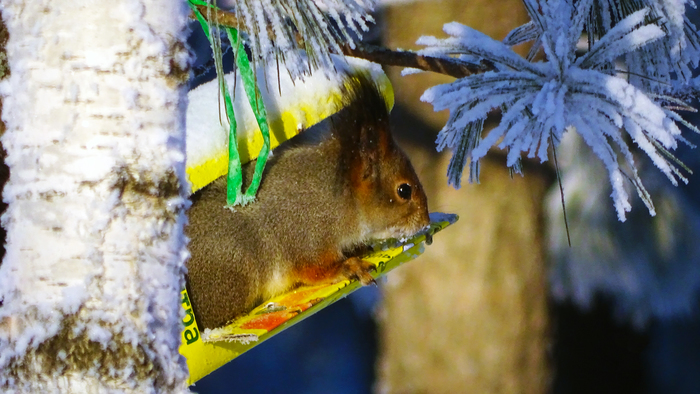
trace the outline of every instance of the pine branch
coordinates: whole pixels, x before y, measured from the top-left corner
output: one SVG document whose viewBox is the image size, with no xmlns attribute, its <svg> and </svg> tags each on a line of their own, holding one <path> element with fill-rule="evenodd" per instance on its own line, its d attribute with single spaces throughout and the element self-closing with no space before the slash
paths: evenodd
<svg viewBox="0 0 700 394">
<path fill-rule="evenodd" d="M 493 65 L 486 63 L 478 64 L 462 62 L 457 59 L 432 57 L 423 55 L 408 51 L 396 51 L 383 47 L 365 44 L 356 44 L 354 49 L 346 44 L 341 47 L 344 55 L 360 58 L 384 65 L 412 68 L 433 72 L 459 78 L 494 70 Z M 212 9 L 211 13 L 212 23 L 218 22 L 219 26 L 237 28 L 244 30 L 244 26 L 239 26 L 239 20 L 235 13 L 218 9 Z M 199 4 L 197 7 L 204 17 L 207 18 L 207 7 Z M 305 47 L 303 38 L 297 34 L 297 45 L 300 49 Z M 274 37 L 274 32 L 269 27 L 268 34 Z M 195 19 L 194 13 L 190 13 L 190 18 Z"/>
<path fill-rule="evenodd" d="M 216 20 L 221 26 L 226 27 L 238 28 L 239 20 L 235 14 L 235 13 L 222 10 L 215 7 L 211 7 L 203 5 L 195 5 L 199 11 L 206 19 L 209 12 L 214 20 L 208 22 L 214 23 Z M 196 17 L 193 12 L 190 12 L 190 18 L 196 20 Z M 210 7 L 211 11 L 207 11 Z M 268 30 L 271 32 L 271 29 Z"/>
<path fill-rule="evenodd" d="M 342 46 L 344 55 L 360 58 L 384 65 L 405 67 L 418 69 L 448 75 L 456 78 L 460 78 L 493 70 L 493 66 L 485 63 L 479 64 L 469 63 L 465 63 L 453 58 L 440 58 L 422 55 L 408 51 L 396 51 L 383 47 L 364 44 L 358 44 L 354 49 L 346 45 Z"/>
</svg>

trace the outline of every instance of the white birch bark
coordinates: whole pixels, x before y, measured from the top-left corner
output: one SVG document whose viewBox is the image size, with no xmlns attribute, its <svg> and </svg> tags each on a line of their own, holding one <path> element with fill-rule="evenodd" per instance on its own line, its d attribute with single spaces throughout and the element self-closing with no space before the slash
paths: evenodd
<svg viewBox="0 0 700 394">
<path fill-rule="evenodd" d="M 2 196 L 10 205 L 2 220 L 8 231 L 7 252 L 0 271 L 0 392 L 186 392 L 186 365 L 178 351 L 181 329 L 180 295 L 186 251 L 183 230 L 187 200 L 184 190 L 184 90 L 188 58 L 183 43 L 187 12 L 185 2 L 169 0 L 126 0 L 104 1 L 48 0 L 3 0 L 0 9 L 10 35 L 7 51 L 11 75 L 0 86 L 4 102 L 3 119 L 8 129 L 2 138 L 12 176 Z"/>
</svg>

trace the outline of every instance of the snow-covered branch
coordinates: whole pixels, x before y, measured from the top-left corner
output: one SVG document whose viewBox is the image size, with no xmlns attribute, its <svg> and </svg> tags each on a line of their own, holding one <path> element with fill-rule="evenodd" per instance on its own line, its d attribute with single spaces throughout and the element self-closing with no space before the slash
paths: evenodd
<svg viewBox="0 0 700 394">
<path fill-rule="evenodd" d="M 675 149 L 679 141 L 685 141 L 676 123 L 683 120 L 673 109 L 662 105 L 674 100 L 668 93 L 671 87 L 666 83 L 664 90 L 649 90 L 664 84 L 638 84 L 617 74 L 614 62 L 621 57 L 640 53 L 652 43 L 665 42 L 669 35 L 650 19 L 651 11 L 645 8 L 630 14 L 593 41 L 587 53 L 577 57 L 577 46 L 594 1 L 549 0 L 545 1 L 525 0 L 532 22 L 517 29 L 507 37 L 506 42 L 513 45 L 530 39 L 543 49 L 547 61 L 536 62 L 520 57 L 507 45 L 466 26 L 455 23 L 445 24 L 444 29 L 450 38 L 423 37 L 417 42 L 428 47 L 419 53 L 431 56 L 456 57 L 473 62 L 485 60 L 493 64 L 497 70 L 459 79 L 451 83 L 434 87 L 425 92 L 422 99 L 433 104 L 435 110 L 450 109 L 450 118 L 438 137 L 438 149 L 451 148 L 455 151 L 448 178 L 458 188 L 464 166 L 471 159 L 471 179 L 478 180 L 478 162 L 494 144 L 508 151 L 508 166 L 516 166 L 522 152 L 546 162 L 551 147 L 556 148 L 565 132 L 571 130 L 578 132 L 606 166 L 613 188 L 612 198 L 620 220 L 625 221 L 625 213 L 631 209 L 624 186 L 625 180 L 631 180 L 653 216 L 656 211 L 638 175 L 628 138 L 634 142 L 675 185 L 677 180 L 686 181 L 669 151 Z M 502 116 L 498 126 L 483 137 L 483 121 L 492 109 L 501 109 Z"/>
<path fill-rule="evenodd" d="M 411 51 L 395 50 L 360 42 L 353 42 L 340 45 L 341 53 L 347 56 L 360 58 L 384 65 L 404 67 L 444 74 L 457 78 L 492 70 L 491 65 L 466 62 L 451 58 L 424 56 Z M 234 12 L 219 9 L 214 11 L 208 11 L 206 6 L 196 6 L 207 22 L 221 26 L 238 28 L 246 33 L 247 29 Z M 305 48 L 306 44 L 302 36 L 296 35 L 296 48 Z M 273 35 L 274 31 L 268 25 L 268 34 Z M 195 14 L 191 14 L 190 18 L 195 18 Z M 213 59 L 209 66 L 213 68 Z"/>
<path fill-rule="evenodd" d="M 370 13 L 374 8 L 375 0 L 228 0 L 218 4 L 223 8 L 230 8 L 230 13 L 217 12 L 209 7 L 198 7 L 204 17 L 214 25 L 224 23 L 237 29 L 244 37 L 251 50 L 251 59 L 253 63 L 275 61 L 283 63 L 293 78 L 304 75 L 315 69 L 320 69 L 330 75 L 334 69 L 330 53 L 342 54 L 341 46 L 347 44 L 354 48 L 356 39 L 369 29 L 368 24 L 375 21 Z M 302 56 L 296 49 L 299 41 L 303 42 L 306 56 Z"/>
</svg>

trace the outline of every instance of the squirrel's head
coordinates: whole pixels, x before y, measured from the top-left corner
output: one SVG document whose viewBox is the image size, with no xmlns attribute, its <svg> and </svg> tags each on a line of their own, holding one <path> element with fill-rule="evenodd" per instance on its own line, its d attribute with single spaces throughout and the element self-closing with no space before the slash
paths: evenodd
<svg viewBox="0 0 700 394">
<path fill-rule="evenodd" d="M 408 158 L 391 139 L 389 146 L 382 150 L 378 161 L 362 180 L 357 179 L 353 181 L 360 181 L 360 186 L 355 188 L 362 229 L 366 236 L 373 239 L 398 238 L 409 236 L 429 225 L 429 214 L 425 192 Z"/>
<path fill-rule="evenodd" d="M 334 136 L 340 144 L 341 153 L 340 160 L 341 179 L 348 182 L 356 203 L 361 231 L 363 238 L 381 239 L 388 238 L 400 238 L 411 235 L 425 227 L 429 224 L 427 200 L 424 190 L 408 158 L 394 141 L 390 132 L 389 114 L 386 101 L 378 88 L 370 78 L 360 74 L 355 76 L 348 88 L 348 105 L 332 119 Z"/>
</svg>

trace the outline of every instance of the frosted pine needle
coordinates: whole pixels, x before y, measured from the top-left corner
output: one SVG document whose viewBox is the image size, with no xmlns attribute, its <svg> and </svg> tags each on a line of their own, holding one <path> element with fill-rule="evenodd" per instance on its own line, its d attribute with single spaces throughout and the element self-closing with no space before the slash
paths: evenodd
<svg viewBox="0 0 700 394">
<path fill-rule="evenodd" d="M 595 0 L 590 13 L 589 22 L 586 27 L 589 43 L 593 43 L 624 18 L 635 12 L 645 8 L 649 10 L 647 20 L 655 22 L 666 34 L 665 38 L 646 45 L 638 51 L 628 53 L 624 59 L 633 84 L 654 89 L 663 88 L 663 84 L 688 83 L 692 77 L 692 69 L 696 68 L 700 59 L 700 42 L 696 27 L 691 22 L 685 14 L 686 4 L 695 7 L 693 0 Z M 652 78 L 641 78 L 637 75 L 644 75 Z M 656 82 L 661 80 L 662 84 Z"/>
<path fill-rule="evenodd" d="M 273 60 L 284 64 L 293 78 L 302 76 L 315 69 L 325 70 L 328 74 L 334 69 L 330 53 L 342 54 L 341 45 L 346 43 L 355 48 L 355 36 L 362 38 L 362 33 L 368 30 L 368 24 L 374 21 L 370 13 L 374 7 L 374 0 L 231 0 L 233 10 L 238 16 L 239 31 L 245 32 L 245 38 L 251 50 L 253 63 L 260 61 L 264 63 Z M 297 50 L 297 35 L 303 40 L 307 57 Z"/>
<path fill-rule="evenodd" d="M 663 28 L 651 22 L 649 9 L 645 8 L 628 15 L 595 41 L 583 56 L 576 57 L 577 45 L 594 0 L 567 1 L 563 0 L 538 1 L 525 0 L 532 22 L 515 30 L 506 40 L 510 45 L 532 39 L 544 50 L 547 61 L 534 63 L 513 52 L 510 47 L 458 22 L 446 24 L 444 30 L 450 38 L 420 37 L 418 44 L 428 46 L 420 53 L 435 56 L 478 57 L 494 65 L 495 71 L 470 76 L 428 89 L 421 99 L 432 104 L 435 110 L 449 109 L 451 116 L 437 138 L 438 150 L 450 147 L 455 151 L 448 173 L 449 182 L 459 187 L 463 169 L 468 159 L 472 162 L 470 180 L 478 180 L 478 162 L 494 144 L 507 151 L 507 165 L 515 169 L 522 152 L 527 152 L 528 157 L 547 161 L 550 145 L 558 145 L 565 130 L 576 130 L 606 166 L 612 186 L 612 196 L 619 220 L 624 221 L 626 212 L 631 209 L 624 183 L 630 180 L 653 216 L 655 209 L 638 175 L 632 152 L 623 131 L 644 152 L 675 186 L 679 180 L 686 182 L 669 151 L 675 149 L 679 140 L 684 141 L 676 122 L 683 121 L 677 113 L 661 104 L 668 101 L 667 96 L 651 95 L 646 86 L 636 86 L 616 74 L 613 65 L 617 58 L 636 53 L 667 36 Z M 483 121 L 493 109 L 500 109 L 502 114 L 499 125 L 483 136 Z"/>
</svg>

